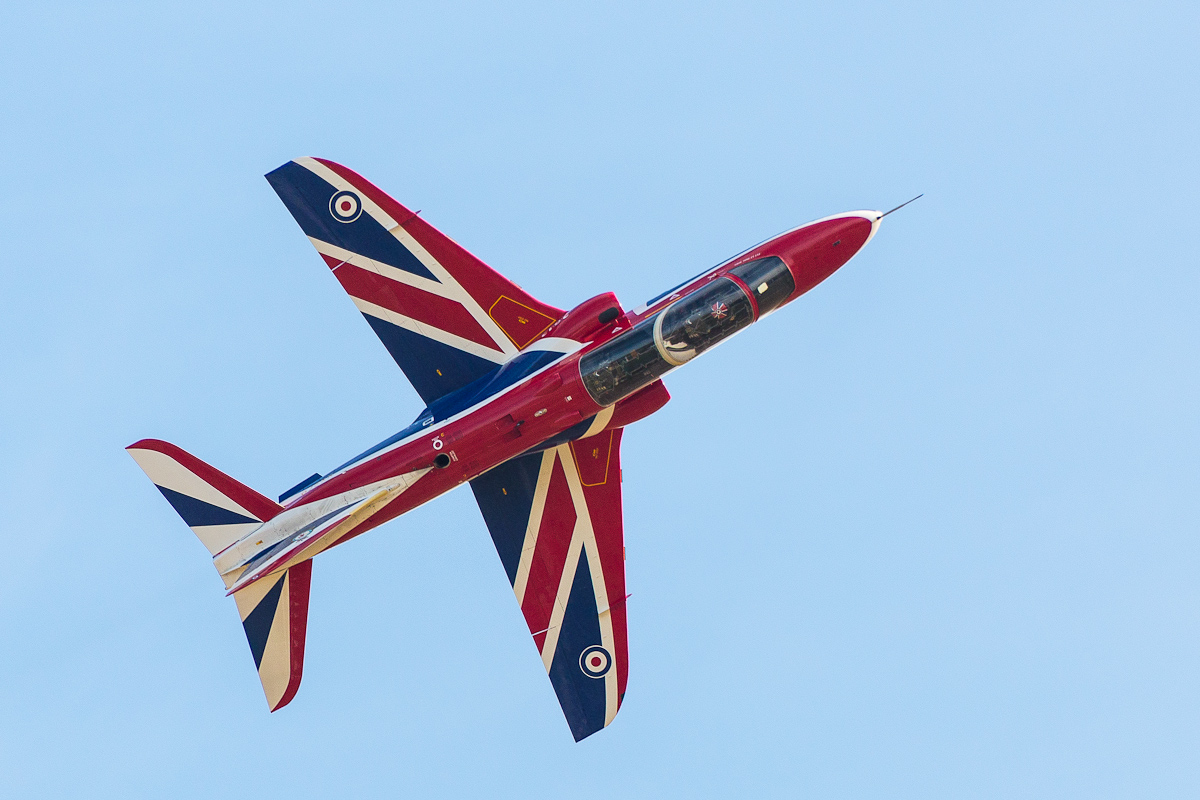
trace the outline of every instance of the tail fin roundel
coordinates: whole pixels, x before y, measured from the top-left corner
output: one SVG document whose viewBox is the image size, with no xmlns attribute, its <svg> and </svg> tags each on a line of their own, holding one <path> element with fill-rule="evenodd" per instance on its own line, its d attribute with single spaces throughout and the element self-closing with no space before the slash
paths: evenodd
<svg viewBox="0 0 1200 800">
<path fill-rule="evenodd" d="M 348 168 L 324 159 L 302 158 L 287 163 L 265 176 L 426 404 L 485 375 L 543 335 L 550 326 L 564 315 L 562 310 L 538 301 L 365 179 Z"/>
</svg>

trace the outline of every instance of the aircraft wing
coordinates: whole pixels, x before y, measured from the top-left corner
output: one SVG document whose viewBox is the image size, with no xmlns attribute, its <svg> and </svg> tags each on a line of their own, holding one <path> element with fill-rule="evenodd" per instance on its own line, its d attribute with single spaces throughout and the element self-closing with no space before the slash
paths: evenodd
<svg viewBox="0 0 1200 800">
<path fill-rule="evenodd" d="M 287 163 L 265 176 L 426 404 L 486 374 L 541 336 L 564 312 L 540 302 L 353 171 L 324 159 L 302 158 Z"/>
<path fill-rule="evenodd" d="M 607 726 L 615 716 L 624 695 L 628 675 L 624 561 L 619 448 L 622 430 L 618 429 L 508 461 L 470 482 L 471 486 L 576 742 Z"/>
</svg>

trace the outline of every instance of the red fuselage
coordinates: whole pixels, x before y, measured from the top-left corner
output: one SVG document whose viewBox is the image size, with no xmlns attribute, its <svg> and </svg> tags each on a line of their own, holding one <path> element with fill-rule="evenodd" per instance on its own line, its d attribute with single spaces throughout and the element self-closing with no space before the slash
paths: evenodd
<svg viewBox="0 0 1200 800">
<path fill-rule="evenodd" d="M 847 262 L 873 235 L 881 217 L 877 212 L 854 212 L 805 225 L 769 240 L 704 273 L 636 310 L 623 313 L 611 293 L 590 299 L 567 314 L 526 351 L 546 347 L 545 366 L 535 359 L 531 373 L 489 395 L 486 385 L 461 401 L 465 408 L 450 407 L 438 414 L 436 402 L 410 429 L 337 470 L 285 503 L 291 509 L 397 476 L 433 467 L 414 485 L 339 541 L 344 541 L 388 521 L 525 452 L 629 424 L 659 409 L 669 398 L 658 377 L 811 289 Z"/>
</svg>

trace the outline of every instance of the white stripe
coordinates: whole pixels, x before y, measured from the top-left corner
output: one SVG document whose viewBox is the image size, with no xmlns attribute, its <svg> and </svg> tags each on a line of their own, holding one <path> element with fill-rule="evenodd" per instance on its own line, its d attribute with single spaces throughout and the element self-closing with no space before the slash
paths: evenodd
<svg viewBox="0 0 1200 800">
<path fill-rule="evenodd" d="M 568 354 L 574 353 L 582 349 L 583 344 L 574 340 L 556 337 L 547 337 L 537 340 L 529 345 L 521 352 L 526 353 L 539 351 L 554 352 Z"/>
<path fill-rule="evenodd" d="M 313 237 L 307 237 L 320 254 L 375 273 L 383 277 L 462 304 L 464 292 L 458 287 L 445 285 L 441 283 L 383 263 Z"/>
<path fill-rule="evenodd" d="M 362 502 L 383 489 L 408 488 L 433 468 L 427 467 L 357 487 L 346 492 L 287 509 L 214 557 L 214 564 L 219 574 L 225 575 L 245 564 L 257 554 L 311 524 L 324 515 L 343 509 L 338 519 L 342 519 L 355 511 L 354 507 L 344 508 Z"/>
<path fill-rule="evenodd" d="M 506 360 L 504 354 L 472 341 L 427 325 L 357 297 L 351 296 L 355 304 L 362 312 L 460 350 L 501 365 Z"/>
<path fill-rule="evenodd" d="M 596 435 L 603 431 L 611 420 L 615 412 L 615 404 L 603 409 L 596 415 L 593 422 L 580 438 L 583 439 Z"/>
<path fill-rule="evenodd" d="M 771 241 L 809 226 L 838 219 L 859 217 L 872 221 L 872 230 L 868 237 L 860 247 L 860 251 L 873 238 L 882 218 L 881 212 L 873 210 L 858 210 L 831 215 L 796 226 L 761 241 L 725 260 L 677 289 L 670 296 L 659 299 L 652 305 L 644 303 L 627 313 L 637 322 L 650 310 L 685 293 L 704 278 L 729 264 L 754 249 Z"/>
<path fill-rule="evenodd" d="M 266 595 L 283 577 L 282 573 L 277 580 L 265 579 L 240 590 L 233 595 L 241 619 L 243 622 L 258 605 Z"/>
<path fill-rule="evenodd" d="M 499 326 L 479 305 L 453 276 L 410 234 L 401 227 L 397 227 L 390 231 L 413 255 L 443 283 L 457 289 L 461 296 L 457 298 L 495 342 L 500 349 L 511 357 L 519 351 Z"/>
<path fill-rule="evenodd" d="M 286 572 L 282 574 L 284 583 L 280 594 L 258 670 L 260 678 L 269 708 L 273 710 L 277 706 L 290 682 L 291 664 L 291 621 L 290 574 Z"/>
<path fill-rule="evenodd" d="M 548 674 L 550 671 L 555 653 L 562 624 L 581 553 L 583 552 L 584 539 L 580 529 L 584 522 L 585 517 L 577 516 L 565 561 L 542 651 L 542 660 Z"/>
<path fill-rule="evenodd" d="M 171 490 L 252 519 L 259 519 L 256 515 L 250 512 L 198 476 L 171 456 L 155 450 L 143 449 L 129 449 L 129 453 L 149 477 L 157 486 Z"/>
<path fill-rule="evenodd" d="M 543 453 L 521 554 L 513 586 L 518 604 L 522 608 L 541 523 L 543 518 L 550 480 L 553 470 L 555 453 L 552 449 Z"/>
<path fill-rule="evenodd" d="M 350 190 L 359 196 L 363 209 L 369 214 L 387 230 L 395 227 L 398 223 L 391 216 L 364 194 L 362 190 L 352 184 L 331 169 L 310 157 L 295 158 L 296 163 L 308 169 L 340 191 Z"/>
<path fill-rule="evenodd" d="M 517 390 L 545 372 L 558 368 L 562 362 L 560 358 L 532 373 L 522 380 L 462 411 L 437 423 L 417 431 L 411 435 L 365 457 L 345 465 L 336 472 L 331 472 L 305 490 L 310 491 L 339 475 L 344 474 L 368 460 L 380 457 L 425 436 L 443 430 L 487 405 L 494 403 L 509 393 Z M 571 343 L 578 348 L 579 343 Z"/>
<path fill-rule="evenodd" d="M 610 604 L 599 552 L 583 486 L 570 447 L 562 444 L 558 449 L 563 462 L 567 481 L 577 513 L 577 529 L 582 537 L 590 568 L 601 635 L 602 644 L 610 654 L 612 662 L 609 671 L 604 677 L 606 693 L 606 726 L 613 720 L 617 710 L 617 655 L 611 617 Z"/>
</svg>

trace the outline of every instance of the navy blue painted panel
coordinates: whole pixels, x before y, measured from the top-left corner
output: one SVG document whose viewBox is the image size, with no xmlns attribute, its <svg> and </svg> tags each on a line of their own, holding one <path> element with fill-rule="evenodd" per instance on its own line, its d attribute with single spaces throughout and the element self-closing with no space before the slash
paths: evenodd
<svg viewBox="0 0 1200 800">
<path fill-rule="evenodd" d="M 278 606 L 282 589 L 287 574 L 286 572 L 267 593 L 259 603 L 243 622 L 244 629 L 257 669 L 261 663 Z"/>
<path fill-rule="evenodd" d="M 465 385 L 446 394 L 430 404 L 412 424 L 353 458 L 330 472 L 335 473 L 366 458 L 438 421 L 443 420 L 480 402 L 521 380 L 562 356 L 562 354 L 543 351 L 520 354 L 502 367 L 487 361 L 491 368 L 489 372 Z M 571 430 L 579 429 L 579 435 L 588 427 L 576 425 Z M 373 318 L 365 315 L 375 329 Z M 432 341 L 422 337 L 417 337 L 423 342 Z M 402 363 L 401 368 L 409 375 Z"/>
<path fill-rule="evenodd" d="M 562 353 L 547 351 L 534 351 L 519 354 L 503 365 L 470 384 L 430 404 L 429 410 L 435 421 L 440 421 L 448 418 L 479 403 L 528 377 L 542 368 L 564 357 Z"/>
<path fill-rule="evenodd" d="M 400 269 L 433 280 L 437 280 L 418 259 L 369 214 L 362 210 L 353 221 L 344 222 L 334 217 L 330 209 L 330 204 L 337 189 L 308 169 L 292 161 L 267 174 L 266 178 L 307 235 Z"/>
<path fill-rule="evenodd" d="M 198 526 L 223 525 L 259 522 L 259 520 L 239 514 L 169 489 L 156 485 L 160 491 L 189 527 Z"/>
<path fill-rule="evenodd" d="M 282 503 L 288 498 L 300 492 L 320 480 L 322 477 L 319 473 L 315 473 L 283 493 L 279 497 L 279 502 Z"/>
<path fill-rule="evenodd" d="M 585 419 L 573 426 L 543 442 L 536 446 L 535 450 L 539 452 L 547 450 L 577 439 L 583 436 L 587 431 L 595 420 L 595 415 Z"/>
<path fill-rule="evenodd" d="M 470 484 L 511 585 L 515 580 L 532 505 L 542 458 L 541 454 L 519 456 L 504 463 L 471 481 Z"/>
<path fill-rule="evenodd" d="M 418 393 L 427 405 L 449 393 L 468 385 L 497 369 L 497 364 L 408 330 L 365 313 L 365 318 Z"/>
<path fill-rule="evenodd" d="M 329 474 L 335 474 L 345 468 L 360 461 L 413 434 L 426 427 L 425 420 L 432 419 L 426 409 L 414 422 L 405 428 L 332 470 Z"/>
<path fill-rule="evenodd" d="M 601 646 L 601 633 L 592 580 L 585 550 L 580 557 L 562 624 L 550 672 L 550 678 L 575 740 L 579 741 L 604 727 L 606 704 L 605 682 L 603 677 L 592 677 L 585 673 L 580 661 L 584 651 Z M 610 655 L 605 650 L 606 670 L 615 668 Z"/>
</svg>

